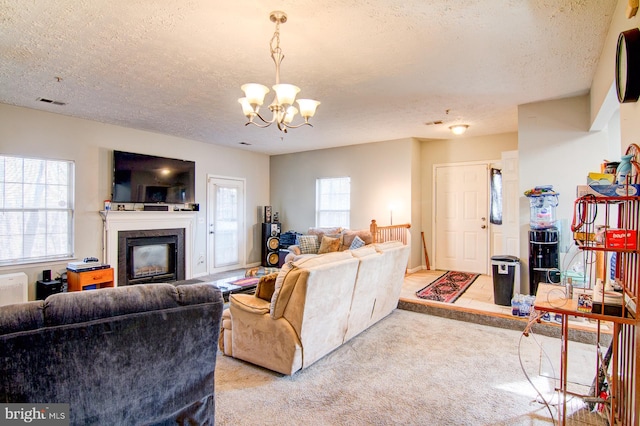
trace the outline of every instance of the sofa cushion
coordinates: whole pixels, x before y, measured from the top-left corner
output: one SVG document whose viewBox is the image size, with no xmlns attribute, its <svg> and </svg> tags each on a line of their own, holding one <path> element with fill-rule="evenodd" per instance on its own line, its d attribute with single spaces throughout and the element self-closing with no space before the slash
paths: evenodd
<svg viewBox="0 0 640 426">
<path fill-rule="evenodd" d="M 374 245 L 377 251 L 384 251 L 392 248 L 399 247 L 403 246 L 404 244 L 402 242 L 398 241 L 387 241 L 382 243 L 378 243 Z"/>
<path fill-rule="evenodd" d="M 360 248 L 352 250 L 349 251 L 353 257 L 360 258 L 366 257 L 371 255 L 378 254 L 378 252 L 373 246 L 369 245 L 368 246 L 364 246 Z"/>
<path fill-rule="evenodd" d="M 179 286 L 163 283 L 156 284 L 140 284 L 132 286 L 106 288 L 96 292 L 90 291 L 79 292 L 75 297 L 68 297 L 68 293 L 60 293 L 52 295 L 45 300 L 44 304 L 45 326 L 57 326 L 101 319 L 122 315 L 172 308 L 193 303 L 190 299 L 198 296 L 192 292 L 192 286 L 203 287 L 203 283 Z M 186 298 L 187 303 L 181 303 L 180 298 Z M 212 288 L 211 293 L 216 286 L 206 284 Z M 183 294 L 186 288 L 189 294 Z"/>
<path fill-rule="evenodd" d="M 363 240 L 365 245 L 373 243 L 373 237 L 369 229 L 363 229 L 361 230 L 347 230 L 343 231 L 342 236 L 342 243 L 341 250 L 350 249 L 353 242 L 356 237 L 358 237 Z"/>
<path fill-rule="evenodd" d="M 309 268 L 343 260 L 352 258 L 351 254 L 347 252 L 333 252 L 321 255 L 309 256 L 311 255 L 297 257 L 295 261 L 286 263 L 282 268 L 276 279 L 274 294 L 271 299 L 270 314 L 273 319 L 281 318 L 297 282 L 297 277 L 299 273 L 298 269 L 305 268 Z M 294 274 L 292 278 L 288 278 L 288 274 Z"/>
<path fill-rule="evenodd" d="M 320 246 L 318 250 L 318 254 L 330 253 L 338 251 L 341 243 L 340 238 L 324 235 L 321 242 Z"/>
<path fill-rule="evenodd" d="M 256 287 L 255 296 L 266 301 L 270 301 L 275 290 L 275 283 L 279 272 L 276 272 L 271 274 L 260 277 L 260 278 Z"/>
<path fill-rule="evenodd" d="M 269 306 L 268 302 L 248 294 L 230 294 L 230 303 L 233 303 L 234 307 L 238 308 L 242 310 L 256 314 L 261 315 L 269 313 Z"/>
<path fill-rule="evenodd" d="M 318 245 L 322 241 L 322 237 L 326 235 L 333 237 L 340 237 L 341 232 L 343 231 L 343 227 L 310 227 L 308 230 L 307 235 L 317 235 L 318 239 Z"/>
<path fill-rule="evenodd" d="M 318 235 L 303 235 L 298 237 L 298 245 L 300 249 L 301 254 L 317 254 L 319 247 Z"/>
<path fill-rule="evenodd" d="M 348 252 L 334 252 L 321 255 L 313 256 L 301 256 L 293 262 L 292 266 L 296 268 L 310 268 L 351 258 L 353 256 Z"/>
<path fill-rule="evenodd" d="M 293 285 L 284 286 L 285 278 L 293 268 L 293 262 L 287 262 L 282 267 L 276 278 L 274 291 L 270 303 L 270 314 L 273 319 L 277 319 L 281 317 L 293 289 Z M 279 311 L 276 311 L 277 307 Z"/>
<path fill-rule="evenodd" d="M 2 306 L 2 314 L 0 317 L 0 335 L 30 330 L 35 330 L 44 327 L 44 301 L 41 300 Z"/>
<path fill-rule="evenodd" d="M 364 246 L 366 244 L 363 239 L 362 240 L 359 236 L 355 236 L 350 246 L 349 245 L 349 250 L 354 250 Z"/>
<path fill-rule="evenodd" d="M 326 234 L 331 235 L 339 234 L 343 231 L 343 227 L 310 227 L 308 230 L 307 234 L 314 235 L 318 235 L 319 237 Z"/>
</svg>

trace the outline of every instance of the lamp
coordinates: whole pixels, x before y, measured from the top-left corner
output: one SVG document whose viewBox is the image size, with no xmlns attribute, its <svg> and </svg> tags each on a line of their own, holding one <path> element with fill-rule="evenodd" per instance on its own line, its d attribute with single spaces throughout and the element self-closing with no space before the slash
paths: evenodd
<svg viewBox="0 0 640 426">
<path fill-rule="evenodd" d="M 462 124 L 457 124 L 459 125 L 454 125 L 449 127 L 449 128 L 453 134 L 458 135 L 465 133 L 469 126 L 470 125 Z"/>
<path fill-rule="evenodd" d="M 270 43 L 271 57 L 275 64 L 276 72 L 275 85 L 272 86 L 275 94 L 274 98 L 269 107 L 273 117 L 269 120 L 265 119 L 259 112 L 260 106 L 264 103 L 264 99 L 269 90 L 266 86 L 254 83 L 243 84 L 241 88 L 246 96 L 237 100 L 242 106 L 242 110 L 248 121 L 245 125 L 253 124 L 262 128 L 267 127 L 275 123 L 282 132 L 287 133 L 289 128 L 296 128 L 306 125 L 312 126 L 309 122 L 309 118 L 313 117 L 320 102 L 310 99 L 297 99 L 299 109 L 293 106 L 296 96 L 302 89 L 293 85 L 280 83 L 280 65 L 284 57 L 280 45 L 279 26 L 287 21 L 286 13 L 279 11 L 275 11 L 270 14 L 270 20 L 276 24 L 275 31 Z M 295 125 L 291 125 L 298 111 L 305 122 Z M 254 121 L 255 117 L 259 118 L 263 124 Z"/>
</svg>

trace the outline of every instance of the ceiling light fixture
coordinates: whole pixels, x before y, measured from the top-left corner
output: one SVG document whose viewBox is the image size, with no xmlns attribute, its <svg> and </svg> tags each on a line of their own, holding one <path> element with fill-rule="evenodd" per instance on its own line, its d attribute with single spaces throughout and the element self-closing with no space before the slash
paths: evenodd
<svg viewBox="0 0 640 426">
<path fill-rule="evenodd" d="M 287 133 L 288 128 L 296 128 L 306 125 L 312 126 L 308 120 L 314 116 L 316 109 L 320 102 L 310 99 L 297 99 L 300 110 L 293 106 L 296 95 L 301 91 L 299 87 L 289 84 L 280 84 L 280 65 L 284 57 L 280 45 L 279 26 L 287 21 L 286 13 L 279 11 L 275 11 L 270 14 L 270 20 L 276 24 L 275 31 L 270 43 L 270 52 L 276 68 L 276 84 L 272 87 L 275 93 L 274 99 L 268 108 L 273 114 L 271 119 L 267 120 L 259 114 L 259 107 L 263 104 L 265 95 L 269 92 L 269 88 L 263 85 L 254 83 L 243 84 L 241 88 L 246 96 L 237 100 L 242 106 L 243 112 L 249 121 L 245 125 L 253 124 L 262 128 L 267 127 L 275 123 L 280 131 Z M 297 125 L 291 124 L 298 111 L 305 121 Z M 264 124 L 254 121 L 255 117 L 259 118 Z"/>
<path fill-rule="evenodd" d="M 453 134 L 458 135 L 460 135 L 466 132 L 469 126 L 470 125 L 462 124 L 457 124 L 459 125 L 454 125 L 449 127 L 449 128 Z"/>
</svg>

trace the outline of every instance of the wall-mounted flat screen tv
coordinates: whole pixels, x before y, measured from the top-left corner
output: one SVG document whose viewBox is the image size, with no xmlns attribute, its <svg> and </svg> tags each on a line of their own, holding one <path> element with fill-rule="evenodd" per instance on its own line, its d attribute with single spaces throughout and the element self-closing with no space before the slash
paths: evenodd
<svg viewBox="0 0 640 426">
<path fill-rule="evenodd" d="M 195 202 L 195 162 L 191 161 L 176 159 L 119 151 L 114 151 L 113 160 L 114 168 L 112 202 L 133 203 L 157 203 L 178 204 L 191 203 Z"/>
</svg>

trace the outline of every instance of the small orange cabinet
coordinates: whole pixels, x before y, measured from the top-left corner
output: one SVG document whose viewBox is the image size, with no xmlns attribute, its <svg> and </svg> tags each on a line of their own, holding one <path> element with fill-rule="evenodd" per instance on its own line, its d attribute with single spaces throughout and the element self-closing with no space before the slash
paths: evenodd
<svg viewBox="0 0 640 426">
<path fill-rule="evenodd" d="M 82 271 L 78 272 L 67 270 L 67 277 L 68 291 L 77 291 L 102 288 L 110 287 L 114 287 L 114 272 L 113 268 L 105 268 L 107 269 L 102 269 L 90 271 Z"/>
</svg>

